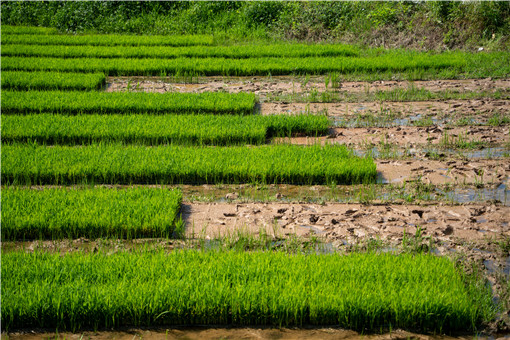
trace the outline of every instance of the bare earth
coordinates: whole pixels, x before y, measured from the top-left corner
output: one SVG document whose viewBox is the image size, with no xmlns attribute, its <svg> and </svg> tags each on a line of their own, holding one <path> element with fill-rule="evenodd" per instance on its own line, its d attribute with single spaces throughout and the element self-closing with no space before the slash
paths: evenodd
<svg viewBox="0 0 510 340">
<path fill-rule="evenodd" d="M 180 84 L 173 82 L 171 78 L 165 77 L 113 77 L 108 79 L 107 92 L 132 90 L 137 91 L 160 92 L 187 92 L 194 93 L 223 91 L 232 93 L 243 92 L 249 92 L 257 94 L 262 100 L 269 95 L 284 95 L 304 93 L 309 93 L 312 88 L 322 92 L 326 90 L 324 77 L 310 77 L 307 82 L 305 78 L 282 76 L 276 77 L 235 77 L 231 78 L 223 77 L 216 77 L 198 78 L 198 83 L 190 84 Z M 441 91 L 463 92 L 482 91 L 492 92 L 498 89 L 510 89 L 510 79 L 488 79 L 446 80 L 416 81 L 412 82 L 404 81 L 343 82 L 339 82 L 338 87 L 331 90 L 353 93 L 367 93 L 378 91 L 389 91 L 397 89 L 408 89 L 412 87 L 427 90 L 434 92 Z M 327 90 L 331 89 L 330 83 Z"/>
</svg>

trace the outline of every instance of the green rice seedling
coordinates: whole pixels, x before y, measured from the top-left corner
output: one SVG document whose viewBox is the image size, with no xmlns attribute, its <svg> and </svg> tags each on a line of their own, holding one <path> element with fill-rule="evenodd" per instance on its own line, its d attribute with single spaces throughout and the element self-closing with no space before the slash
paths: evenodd
<svg viewBox="0 0 510 340">
<path fill-rule="evenodd" d="M 19 71 L 7 71 L 2 72 L 1 83 L 2 90 L 61 90 L 98 90 L 105 86 L 106 76 L 102 73 L 91 73 L 87 74 L 79 73 L 43 72 L 31 71 L 33 72 Z"/>
<path fill-rule="evenodd" d="M 431 117 L 422 117 L 422 118 L 415 120 L 412 121 L 412 125 L 418 127 L 427 127 L 435 125 Z"/>
<path fill-rule="evenodd" d="M 272 57 L 321 57 L 354 56 L 358 55 L 357 49 L 347 45 L 318 45 L 296 44 L 256 45 L 224 46 L 194 46 L 180 47 L 158 46 L 145 46 L 141 48 L 137 46 L 85 46 L 47 45 L 29 45 L 7 44 L 2 47 L 2 56 L 37 57 L 78 58 L 180 58 L 249 58 Z"/>
<path fill-rule="evenodd" d="M 439 146 L 445 148 L 468 149 L 478 149 L 487 146 L 487 143 L 481 140 L 468 139 L 467 135 L 460 133 L 457 137 L 450 135 L 446 130 L 441 137 L 439 141 Z"/>
<path fill-rule="evenodd" d="M 1 116 L 2 128 L 2 141 L 7 142 L 35 142 L 43 144 L 92 144 L 96 142 L 117 142 L 153 145 L 160 144 L 207 145 L 264 144 L 267 138 L 300 135 L 318 136 L 326 133 L 330 124 L 327 117 L 315 115 L 276 115 L 266 116 L 252 115 L 248 116 L 226 115 L 120 115 L 116 114 L 108 115 L 85 115 L 67 116 L 55 114 L 36 114 L 23 116 L 15 115 L 5 115 Z"/>
<path fill-rule="evenodd" d="M 87 237 L 92 238 L 112 237 L 117 238 L 156 237 L 172 237 L 178 223 L 182 194 L 180 190 L 172 190 L 156 188 L 138 188 L 116 189 L 96 188 L 74 189 L 70 188 L 58 189 L 48 188 L 41 190 L 4 187 L 2 191 L 2 214 L 1 221 L 2 225 L 1 234 L 3 240 L 73 238 Z"/>
<path fill-rule="evenodd" d="M 19 34 L 30 35 L 41 35 L 54 34 L 58 34 L 57 29 L 48 27 L 21 26 L 3 25 L 2 24 L 1 29 L 2 39 L 7 35 Z"/>
<path fill-rule="evenodd" d="M 355 157 L 350 149 L 340 145 L 312 146 L 276 145 L 249 147 L 199 147 L 157 146 L 148 148 L 144 146 L 126 146 L 115 144 L 102 144 L 83 147 L 54 146 L 50 147 L 19 144 L 10 145 L 4 144 L 2 148 L 2 164 L 1 173 L 3 183 L 22 184 L 63 184 L 86 183 L 127 184 L 135 183 L 172 184 L 188 183 L 197 184 L 232 183 L 230 184 L 245 183 L 335 184 L 375 183 L 377 173 L 375 164 L 372 159 Z"/>
<path fill-rule="evenodd" d="M 47 113 L 70 114 L 84 114 L 139 113 L 151 113 L 155 114 L 172 113 L 178 114 L 193 113 L 228 114 L 249 114 L 253 113 L 256 100 L 256 95 L 249 93 L 240 93 L 236 94 L 222 93 L 169 93 L 119 92 L 107 93 L 103 92 L 53 91 L 30 92 L 3 91 L 1 99 L 2 113 L 7 114 Z"/>
<path fill-rule="evenodd" d="M 209 45 L 213 45 L 213 37 L 209 35 L 184 35 L 162 36 L 145 36 L 106 34 L 78 35 L 44 35 L 22 34 L 2 35 L 2 45 L 16 44 L 31 45 L 81 45 L 104 46 L 182 46 Z"/>
<path fill-rule="evenodd" d="M 495 126 L 499 126 L 506 125 L 510 124 L 510 117 L 509 115 L 497 114 L 495 115 L 494 115 L 488 119 L 488 125 Z"/>
<path fill-rule="evenodd" d="M 163 72 L 170 74 L 193 72 L 199 75 L 210 76 L 216 75 L 231 76 L 265 75 L 310 74 L 326 74 L 330 72 L 348 73 L 361 72 L 405 71 L 417 68 L 432 69 L 453 68 L 461 71 L 467 63 L 462 55 L 430 55 L 422 54 L 413 56 L 402 56 L 398 58 L 392 58 L 384 55 L 376 58 L 354 57 L 317 57 L 295 58 L 254 58 L 242 59 L 220 58 L 180 58 L 168 59 L 146 58 L 138 59 L 112 58 L 46 58 L 2 57 L 2 70 L 27 70 L 77 72 L 103 72 L 109 75 L 154 75 L 158 76 Z"/>
<path fill-rule="evenodd" d="M 374 252 L 343 256 L 336 254 L 289 254 L 284 252 L 179 250 L 168 253 L 162 251 L 140 250 L 128 252 L 121 251 L 111 254 L 101 252 L 61 254 L 15 251 L 2 255 L 2 327 L 8 331 L 24 328 L 55 328 L 59 330 L 108 329 L 123 327 L 153 327 L 178 325 L 283 326 L 322 326 L 329 325 L 361 331 L 377 331 L 399 328 L 422 332 L 436 332 L 475 331 L 495 316 L 490 290 L 483 280 L 463 274 L 450 259 L 426 254 L 381 254 Z"/>
</svg>

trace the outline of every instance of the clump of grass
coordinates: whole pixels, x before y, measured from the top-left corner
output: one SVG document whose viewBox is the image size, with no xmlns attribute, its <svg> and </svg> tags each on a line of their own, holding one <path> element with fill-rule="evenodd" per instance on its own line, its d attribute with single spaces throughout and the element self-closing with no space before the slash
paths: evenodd
<svg viewBox="0 0 510 340">
<path fill-rule="evenodd" d="M 466 279 L 450 260 L 425 254 L 403 255 L 368 253 L 347 255 L 288 254 L 283 252 L 207 251 L 181 250 L 170 252 L 144 250 L 111 254 L 99 253 L 74 253 L 66 255 L 17 251 L 2 255 L 2 326 L 9 331 L 19 328 L 42 327 L 76 331 L 86 328 L 148 327 L 176 325 L 263 325 L 277 326 L 332 325 L 362 331 L 379 331 L 383 329 L 401 328 L 430 332 L 474 331 L 493 316 L 490 291 L 486 285 Z"/>
<path fill-rule="evenodd" d="M 416 126 L 417 127 L 427 127 L 435 125 L 431 117 L 424 117 L 416 120 L 414 120 L 412 121 L 412 125 Z"/>
<path fill-rule="evenodd" d="M 177 236 L 183 230 L 176 230 L 176 226 L 180 226 L 178 217 L 182 199 L 182 194 L 180 190 L 149 188 L 110 189 L 102 188 L 64 189 L 47 188 L 42 190 L 23 189 L 10 187 L 2 188 L 2 214 L 1 221 L 2 225 L 1 234 L 3 240 L 74 238 L 85 237 L 89 238 L 108 237 L 125 238 L 148 237 L 168 237 Z"/>
<path fill-rule="evenodd" d="M 495 126 L 500 126 L 510 124 L 510 116 L 506 115 L 499 114 L 493 116 L 488 119 L 488 125 Z"/>
<path fill-rule="evenodd" d="M 451 135 L 447 132 L 444 132 L 439 142 L 440 147 L 446 148 L 467 149 L 479 149 L 487 146 L 486 142 L 479 140 L 469 139 L 466 135 L 461 133 L 456 137 Z"/>
</svg>

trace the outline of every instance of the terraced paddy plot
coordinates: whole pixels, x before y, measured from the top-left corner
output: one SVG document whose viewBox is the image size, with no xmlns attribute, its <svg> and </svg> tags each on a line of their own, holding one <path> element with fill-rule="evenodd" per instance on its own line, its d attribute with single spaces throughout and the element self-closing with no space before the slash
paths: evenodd
<svg viewBox="0 0 510 340">
<path fill-rule="evenodd" d="M 209 35 L 185 35 L 163 36 L 146 36 L 124 35 L 107 34 L 103 35 L 99 34 L 85 35 L 45 35 L 23 34 L 2 34 L 2 45 L 14 44 L 35 45 L 79 45 L 102 46 L 182 46 L 209 45 L 213 45 L 213 37 Z"/>
<path fill-rule="evenodd" d="M 65 254 L 11 252 L 2 256 L 2 324 L 5 330 L 39 327 L 65 329 L 76 331 L 85 328 L 107 328 L 127 326 L 216 325 L 263 325 L 280 326 L 329 325 L 352 329 L 377 331 L 390 328 L 418 329 L 433 332 L 441 332 L 475 330 L 483 321 L 492 316 L 491 298 L 488 287 L 476 281 L 467 279 L 457 271 L 453 262 L 430 255 L 352 254 L 348 256 L 330 255 L 291 255 L 280 252 L 244 252 L 183 250 L 166 253 L 159 251 L 143 251 L 87 254 L 81 253 Z"/>
<path fill-rule="evenodd" d="M 2 192 L 2 225 L 1 234 L 3 240 L 73 238 L 85 237 L 89 238 L 108 237 L 122 238 L 149 237 L 170 237 L 181 232 L 182 225 L 179 221 L 179 214 L 182 198 L 181 190 L 150 188 L 107 189 L 103 188 L 65 189 L 46 188 L 42 190 L 23 189 L 12 187 L 3 187 Z"/>
<path fill-rule="evenodd" d="M 20 45 L 13 44 L 2 46 L 2 56 L 37 57 L 80 58 L 86 57 L 99 58 L 172 58 L 185 57 L 210 58 L 214 57 L 233 58 L 276 57 L 307 57 L 356 56 L 360 53 L 355 47 L 344 45 L 318 45 L 296 44 L 241 45 L 227 46 L 201 46 L 179 47 L 157 46 L 146 46 L 142 48 L 133 46 L 92 46 L 38 45 Z"/>
<path fill-rule="evenodd" d="M 291 136 L 298 134 L 304 134 L 314 136 L 326 134 L 331 121 L 325 116 L 313 115 L 283 115 L 261 116 L 252 115 L 248 116 L 226 115 L 163 115 L 159 116 L 149 115 L 88 115 L 66 116 L 55 114 L 37 114 L 24 116 L 14 115 L 2 115 L 2 142 L 34 142 L 48 144 L 87 144 L 103 141 L 117 141 L 127 143 L 158 144 L 201 144 L 221 145 L 244 144 L 264 144 L 267 138 Z"/>
<path fill-rule="evenodd" d="M 247 93 L 230 94 L 226 93 L 202 93 L 198 94 L 184 93 L 118 93 L 63 91 L 20 92 L 16 91 L 3 91 L 1 101 L 2 113 L 7 114 L 46 113 L 71 114 L 88 114 L 95 113 L 100 114 L 123 113 L 151 113 L 155 114 L 172 113 L 176 114 L 195 113 L 226 114 L 251 114 L 254 109 L 256 98 L 255 94 Z"/>
<path fill-rule="evenodd" d="M 102 88 L 105 84 L 106 78 L 103 73 L 89 73 L 87 74 L 79 73 L 43 72 L 29 71 L 7 71 L 2 72 L 1 83 L 2 90 L 97 90 Z"/>
<path fill-rule="evenodd" d="M 354 157 L 352 151 L 341 145 L 311 146 L 277 145 L 253 147 L 196 147 L 160 146 L 148 148 L 144 146 L 98 145 L 73 147 L 59 146 L 49 147 L 20 144 L 2 146 L 2 167 L 1 171 L 3 183 L 20 184 L 62 184 L 85 183 L 123 184 L 140 183 L 160 184 L 247 183 L 257 182 L 268 183 L 320 184 L 325 183 L 350 184 L 355 183 L 375 183 L 377 174 L 375 164 L 371 158 Z"/>
<path fill-rule="evenodd" d="M 144 75 L 193 74 L 207 76 L 219 75 L 230 76 L 309 74 L 325 74 L 329 72 L 349 73 L 354 72 L 373 72 L 419 70 L 452 68 L 461 71 L 467 64 L 465 56 L 459 53 L 437 55 L 427 54 L 406 54 L 396 55 L 392 54 L 375 57 L 318 57 L 296 58 L 255 58 L 241 59 L 219 58 L 182 58 L 168 59 L 146 58 L 140 59 L 128 58 L 74 58 L 70 59 L 62 58 L 44 58 L 6 57 L 2 58 L 2 69 L 7 70 L 20 70 L 78 72 L 104 72 L 110 76 L 115 75 Z"/>
</svg>

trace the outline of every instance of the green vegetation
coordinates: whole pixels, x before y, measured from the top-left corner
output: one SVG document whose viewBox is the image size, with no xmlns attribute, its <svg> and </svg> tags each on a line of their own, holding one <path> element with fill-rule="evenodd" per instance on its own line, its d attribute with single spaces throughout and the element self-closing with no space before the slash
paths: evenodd
<svg viewBox="0 0 510 340">
<path fill-rule="evenodd" d="M 358 49 L 352 46 L 344 45 L 317 45 L 295 44 L 273 44 L 271 45 L 249 45 L 227 46 L 202 46 L 182 47 L 148 46 L 141 48 L 137 46 L 72 46 L 52 45 L 48 46 L 32 45 L 8 45 L 2 46 L 2 56 L 37 57 L 80 58 L 88 57 L 95 58 L 173 58 L 184 57 L 211 58 L 215 57 L 230 58 L 278 57 L 310 57 L 353 56 L 358 55 Z"/>
<path fill-rule="evenodd" d="M 214 37 L 206 35 L 190 35 L 168 36 L 147 36 L 109 35 L 43 35 L 21 34 L 13 35 L 2 35 L 2 45 L 16 44 L 31 45 L 81 45 L 104 46 L 135 46 L 143 48 L 145 46 L 182 46 L 211 45 Z"/>
<path fill-rule="evenodd" d="M 443 148 L 464 149 L 481 149 L 489 145 L 486 141 L 471 139 L 465 134 L 460 133 L 459 135 L 452 135 L 447 132 L 444 132 L 439 141 L 439 145 Z"/>
<path fill-rule="evenodd" d="M 73 239 L 83 237 L 91 238 L 106 237 L 122 238 L 151 237 L 165 237 L 176 236 L 183 231 L 183 225 L 178 216 L 182 199 L 182 192 L 177 190 L 150 188 L 107 189 L 103 188 L 71 189 L 60 189 L 46 188 L 42 190 L 24 189 L 4 187 L 2 191 L 2 214 L 1 221 L 2 225 L 1 234 L 3 240 L 68 238 Z"/>
<path fill-rule="evenodd" d="M 33 145 L 10 145 L 4 144 L 2 148 L 1 163 L 2 182 L 8 184 L 63 184 L 86 183 L 123 184 L 145 183 L 160 184 L 246 183 L 259 182 L 266 183 L 327 184 L 332 183 L 343 184 L 366 183 L 375 182 L 377 173 L 375 164 L 371 158 L 356 158 L 348 148 L 339 145 L 311 146 L 276 145 L 253 147 L 196 147 L 158 146 L 148 148 L 144 146 L 101 145 L 71 147 L 65 146 L 48 147 Z"/>
<path fill-rule="evenodd" d="M 3 71 L 1 79 L 1 86 L 2 90 L 94 90 L 101 89 L 105 84 L 106 79 L 104 73 L 93 73 L 89 74 L 77 73 L 67 73 L 51 72 L 17 71 L 13 72 L 9 71 Z"/>
<path fill-rule="evenodd" d="M 230 114 L 249 114 L 253 113 L 256 98 L 254 94 L 248 93 L 231 94 L 227 93 L 201 93 L 197 94 L 187 93 L 150 93 L 116 92 L 112 93 L 96 92 L 66 92 L 54 91 L 28 92 L 2 91 L 1 104 L 3 114 L 50 113 L 68 114 L 93 113 L 101 114 L 118 113 L 151 113 L 155 114 L 172 113 L 178 114 L 193 113 Z"/>
<path fill-rule="evenodd" d="M 35 35 L 58 34 L 58 30 L 54 28 L 44 27 L 37 27 L 21 26 L 1 25 L 1 31 L 2 37 L 13 34 L 20 34 Z"/>
<path fill-rule="evenodd" d="M 265 143 L 267 138 L 276 137 L 284 137 L 300 134 L 315 136 L 327 133 L 330 123 L 328 118 L 323 115 L 279 115 L 265 116 L 253 115 L 247 116 L 225 115 L 163 115 L 159 116 L 147 115 L 87 115 L 67 116 L 51 114 L 37 114 L 24 116 L 12 115 L 3 115 L 1 119 L 2 127 L 2 142 L 34 142 L 46 144 L 89 144 L 102 141 L 114 141 L 127 143 L 158 144 L 193 144 L 206 145 L 261 144 Z"/>
<path fill-rule="evenodd" d="M 11 1 L 2 3 L 1 20 L 3 24 L 54 27 L 65 33 L 85 32 L 159 35 L 164 34 L 215 34 L 215 40 L 232 41 L 261 40 L 271 41 L 280 40 L 332 41 L 360 44 L 372 46 L 399 47 L 428 50 L 440 50 L 460 48 L 473 50 L 481 46 L 487 49 L 508 49 L 508 33 L 510 29 L 510 4 L 505 1 L 478 1 L 458 2 L 454 1 L 368 2 L 349 1 L 335 2 L 324 1 L 298 2 L 250 1 L 245 2 L 225 1 L 178 2 L 168 1 L 151 3 L 139 1 L 125 2 L 96 1 L 92 2 L 40 2 Z"/>
<path fill-rule="evenodd" d="M 510 117 L 509 115 L 497 114 L 488 119 L 488 125 L 495 126 L 499 126 L 506 125 L 510 124 Z"/>
<path fill-rule="evenodd" d="M 250 252 L 182 250 L 169 253 L 161 251 L 143 251 L 87 254 L 81 253 L 65 254 L 11 252 L 2 256 L 2 325 L 5 330 L 39 327 L 63 329 L 75 331 L 86 328 L 115 328 L 124 326 L 193 325 L 265 325 L 276 326 L 331 325 L 363 331 L 399 328 L 435 332 L 477 330 L 492 314 L 490 289 L 481 282 L 459 273 L 452 261 L 431 255 L 402 255 L 369 253 L 345 255 L 291 255 L 281 252 Z"/>
<path fill-rule="evenodd" d="M 2 57 L 2 70 L 51 71 L 74 72 L 103 72 L 109 75 L 148 75 L 191 74 L 207 76 L 217 75 L 232 76 L 305 74 L 325 74 L 329 72 L 340 72 L 345 73 L 358 72 L 367 73 L 374 72 L 418 70 L 452 68 L 461 72 L 467 64 L 465 55 L 458 53 L 451 53 L 435 55 L 426 53 L 421 54 L 405 53 L 390 53 L 379 56 L 365 57 L 318 57 L 296 58 L 259 58 L 239 59 L 217 58 L 182 58 L 166 59 L 148 58 L 144 59 L 108 58 L 40 58 Z"/>
</svg>

